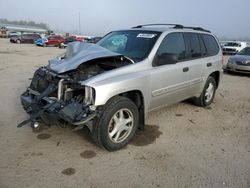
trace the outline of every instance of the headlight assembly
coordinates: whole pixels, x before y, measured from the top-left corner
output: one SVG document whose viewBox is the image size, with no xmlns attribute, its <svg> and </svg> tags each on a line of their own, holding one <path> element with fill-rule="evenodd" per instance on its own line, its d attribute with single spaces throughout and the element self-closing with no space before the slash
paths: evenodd
<svg viewBox="0 0 250 188">
<path fill-rule="evenodd" d="M 95 98 L 95 91 L 92 87 L 86 86 L 85 87 L 85 95 L 84 102 L 88 105 L 94 104 L 95 100 L 94 102 Z"/>
</svg>

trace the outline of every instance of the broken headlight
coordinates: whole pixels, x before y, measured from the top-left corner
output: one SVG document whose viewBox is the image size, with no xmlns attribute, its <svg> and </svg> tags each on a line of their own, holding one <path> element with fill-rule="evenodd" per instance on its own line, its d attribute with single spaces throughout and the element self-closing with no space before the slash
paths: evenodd
<svg viewBox="0 0 250 188">
<path fill-rule="evenodd" d="M 85 86 L 85 96 L 84 100 L 85 104 L 90 105 L 94 104 L 95 100 L 94 102 L 95 97 L 95 93 L 94 88 L 93 88 L 89 86 Z"/>
</svg>

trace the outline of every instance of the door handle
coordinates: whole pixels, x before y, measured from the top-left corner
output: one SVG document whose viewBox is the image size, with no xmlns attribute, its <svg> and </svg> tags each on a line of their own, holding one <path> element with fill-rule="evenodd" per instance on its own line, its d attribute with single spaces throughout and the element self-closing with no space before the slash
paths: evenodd
<svg viewBox="0 0 250 188">
<path fill-rule="evenodd" d="M 188 72 L 189 71 L 189 67 L 184 67 L 183 70 L 183 72 Z"/>
<path fill-rule="evenodd" d="M 207 63 L 207 67 L 211 67 L 212 65 L 212 63 Z"/>
</svg>

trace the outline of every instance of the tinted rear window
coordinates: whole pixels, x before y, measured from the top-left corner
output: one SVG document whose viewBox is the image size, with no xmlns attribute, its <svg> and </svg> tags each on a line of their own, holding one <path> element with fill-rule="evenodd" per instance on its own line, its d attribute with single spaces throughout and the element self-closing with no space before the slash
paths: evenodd
<svg viewBox="0 0 250 188">
<path fill-rule="evenodd" d="M 201 33 L 205 46 L 207 51 L 207 55 L 209 56 L 216 55 L 219 51 L 219 47 L 215 39 L 212 35 L 202 34 Z"/>
<path fill-rule="evenodd" d="M 201 51 L 200 42 L 198 36 L 198 34 L 194 33 L 185 33 L 184 35 L 189 48 L 188 52 L 189 56 L 189 58 L 194 58 L 201 57 Z"/>
</svg>

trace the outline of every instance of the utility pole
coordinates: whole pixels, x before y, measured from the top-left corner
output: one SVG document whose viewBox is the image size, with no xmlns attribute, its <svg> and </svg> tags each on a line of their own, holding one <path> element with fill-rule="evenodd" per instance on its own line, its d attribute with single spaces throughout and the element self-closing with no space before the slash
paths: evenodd
<svg viewBox="0 0 250 188">
<path fill-rule="evenodd" d="M 79 13 L 79 35 L 81 35 L 81 29 L 80 16 L 80 11 Z"/>
</svg>

